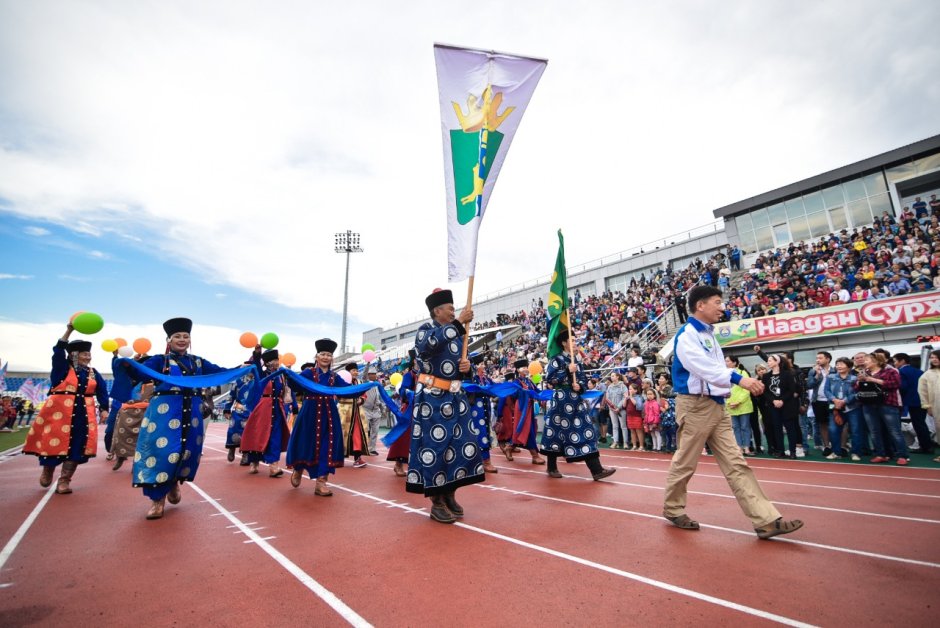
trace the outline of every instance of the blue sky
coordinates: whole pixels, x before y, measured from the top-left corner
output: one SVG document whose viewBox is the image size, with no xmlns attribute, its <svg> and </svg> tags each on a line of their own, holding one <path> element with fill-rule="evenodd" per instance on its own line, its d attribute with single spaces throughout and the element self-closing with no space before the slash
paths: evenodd
<svg viewBox="0 0 940 628">
<path fill-rule="evenodd" d="M 362 330 L 421 317 L 426 293 L 447 285 L 445 203 L 440 115 L 432 45 L 441 42 L 540 57 L 550 60 L 505 161 L 480 230 L 475 290 L 478 296 L 551 274 L 559 227 L 565 231 L 567 259 L 575 265 L 712 222 L 714 208 L 940 133 L 940 41 L 928 27 L 940 23 L 940 5 L 934 0 L 832 0 L 818 3 L 766 0 L 571 3 L 560 0 L 467 3 L 446 1 L 328 3 L 293 0 L 120 1 L 116 0 L 0 2 L 0 275 L 0 356 L 23 368 L 47 368 L 50 342 L 75 309 L 96 310 L 109 323 L 101 335 L 142 334 L 157 342 L 163 319 L 183 314 L 195 319 L 195 350 L 219 363 L 237 362 L 243 353 L 233 342 L 241 331 L 277 332 L 285 349 L 308 357 L 318 336 L 340 337 L 345 259 L 333 251 L 333 234 L 350 229 L 362 234 L 363 253 L 352 256 L 348 344 L 358 345 Z"/>
<path fill-rule="evenodd" d="M 147 240 L 134 242 L 116 235 L 81 233 L 64 226 L 5 216 L 0 232 L 4 245 L 0 253 L 0 267 L 5 275 L 15 275 L 2 280 L 3 316 L 40 323 L 64 321 L 63 314 L 79 310 L 94 311 L 108 320 L 129 323 L 160 321 L 180 315 L 222 326 L 270 331 L 319 319 L 335 324 L 339 317 L 333 311 L 275 306 L 270 301 L 235 286 L 206 281 L 199 273 L 185 267 Z M 136 295 L 143 290 L 147 291 L 145 300 Z"/>
</svg>

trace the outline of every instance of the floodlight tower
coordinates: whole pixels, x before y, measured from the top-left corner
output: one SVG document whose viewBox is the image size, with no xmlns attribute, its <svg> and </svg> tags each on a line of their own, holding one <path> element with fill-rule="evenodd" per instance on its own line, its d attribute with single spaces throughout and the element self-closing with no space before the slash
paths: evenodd
<svg viewBox="0 0 940 628">
<path fill-rule="evenodd" d="M 346 351 L 347 312 L 348 304 L 349 273 L 350 253 L 358 253 L 364 251 L 359 247 L 360 234 L 348 230 L 344 233 L 339 233 L 335 234 L 335 253 L 346 253 L 346 268 L 343 313 L 342 320 L 341 343 L 341 347 L 342 353 Z"/>
</svg>

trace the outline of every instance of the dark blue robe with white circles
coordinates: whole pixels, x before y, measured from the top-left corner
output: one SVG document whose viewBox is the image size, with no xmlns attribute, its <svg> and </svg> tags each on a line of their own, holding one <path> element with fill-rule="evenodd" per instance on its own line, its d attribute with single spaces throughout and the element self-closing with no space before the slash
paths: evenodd
<svg viewBox="0 0 940 628">
<path fill-rule="evenodd" d="M 485 461 L 490 459 L 491 438 L 492 438 L 490 429 L 492 416 L 492 407 L 490 397 L 482 394 L 468 395 L 471 406 L 471 417 L 473 422 L 477 427 L 479 431 L 477 441 L 481 448 L 482 457 Z M 489 378 L 484 376 L 474 375 L 471 382 L 478 385 L 483 386 L 491 385 L 494 382 Z"/>
<path fill-rule="evenodd" d="M 596 438 L 597 434 L 589 416 L 587 407 L 581 398 L 580 393 L 571 390 L 571 379 L 569 371 L 570 358 L 564 354 L 559 354 L 550 361 L 545 379 L 554 389 L 553 396 L 547 405 L 545 424 L 542 436 L 540 449 L 542 453 L 563 456 L 570 462 L 582 460 L 597 452 Z M 577 380 L 582 390 L 587 390 L 587 381 L 579 361 L 577 375 Z"/>
<path fill-rule="evenodd" d="M 412 408 L 412 436 L 406 482 L 406 491 L 430 496 L 448 493 L 462 486 L 483 481 L 484 474 L 480 447 L 477 440 L 480 430 L 473 422 L 468 397 L 462 390 L 456 393 L 428 387 L 418 383 L 415 388 L 414 402 Z M 460 379 L 458 368 L 462 350 L 464 330 L 458 322 L 442 326 L 436 322 L 429 322 L 421 326 L 417 332 L 415 345 L 419 372 L 448 380 Z"/>
</svg>

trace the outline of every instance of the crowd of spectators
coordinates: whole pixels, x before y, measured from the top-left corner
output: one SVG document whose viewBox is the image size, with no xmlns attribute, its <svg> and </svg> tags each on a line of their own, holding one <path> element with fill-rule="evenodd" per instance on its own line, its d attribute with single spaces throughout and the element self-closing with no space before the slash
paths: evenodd
<svg viewBox="0 0 940 628">
<path fill-rule="evenodd" d="M 929 206 L 921 200 L 916 211 L 906 206 L 897 220 L 886 212 L 867 227 L 841 231 L 811 242 L 802 241 L 758 255 L 746 273 L 726 291 L 726 318 L 734 320 L 885 298 L 940 288 L 940 204 L 934 196 Z"/>
<path fill-rule="evenodd" d="M 729 277 L 728 254 L 718 253 L 704 260 L 697 259 L 684 269 L 676 270 L 669 267 L 657 271 L 648 277 L 644 274 L 632 279 L 624 291 L 607 291 L 602 294 L 582 296 L 577 289 L 571 301 L 569 313 L 576 344 L 583 353 L 584 369 L 593 370 L 610 361 L 607 365 L 622 371 L 630 363 L 637 364 L 645 362 L 639 348 L 640 336 L 666 309 L 675 304 L 684 319 L 686 291 L 699 282 L 717 283 L 721 277 Z M 499 335 L 483 348 L 485 368 L 490 377 L 497 378 L 519 357 L 535 360 L 546 356 L 548 317 L 541 298 L 532 302 L 529 309 L 501 316 L 494 320 L 474 323 L 472 329 L 476 331 L 507 325 L 519 325 L 523 330 L 510 341 L 503 341 Z M 653 361 L 648 354 L 645 361 Z"/>
</svg>

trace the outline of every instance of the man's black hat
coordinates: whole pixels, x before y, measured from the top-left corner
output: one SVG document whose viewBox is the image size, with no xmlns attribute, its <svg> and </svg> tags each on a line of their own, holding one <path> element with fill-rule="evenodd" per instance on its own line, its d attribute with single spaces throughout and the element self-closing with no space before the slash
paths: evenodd
<svg viewBox="0 0 940 628">
<path fill-rule="evenodd" d="M 358 364 L 354 362 L 349 362 L 351 363 L 347 363 L 344 367 L 346 371 L 358 370 Z"/>
<path fill-rule="evenodd" d="M 528 360 L 524 359 L 519 359 L 519 360 L 514 361 L 513 366 L 518 369 L 521 368 L 528 367 L 529 363 Z"/>
<path fill-rule="evenodd" d="M 435 307 L 447 304 L 454 304 L 452 291 L 448 289 L 435 289 L 431 294 L 426 297 L 425 303 L 431 313 Z"/>
</svg>

